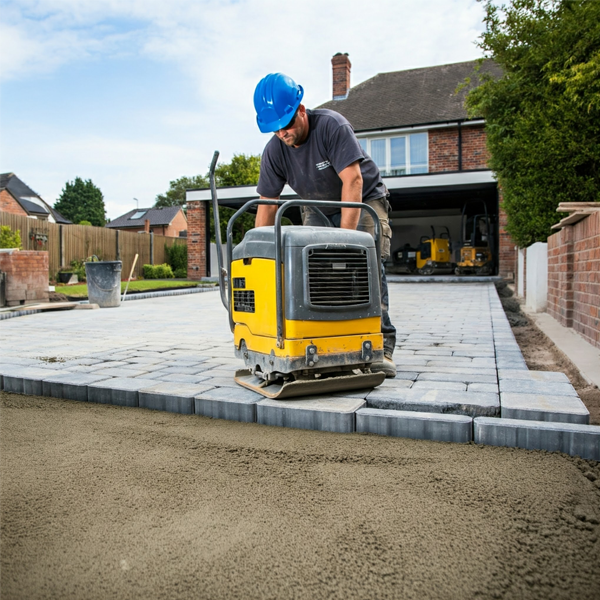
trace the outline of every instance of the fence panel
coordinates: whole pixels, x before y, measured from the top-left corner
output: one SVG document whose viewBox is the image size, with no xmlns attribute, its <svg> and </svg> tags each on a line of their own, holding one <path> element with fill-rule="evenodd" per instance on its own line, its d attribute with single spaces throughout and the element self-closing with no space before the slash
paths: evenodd
<svg viewBox="0 0 600 600">
<path fill-rule="evenodd" d="M 83 261 L 95 254 L 102 260 L 117 260 L 117 255 L 123 263 L 123 278 L 128 277 L 136 254 L 139 254 L 134 274 L 137 278 L 143 274 L 143 264 L 151 264 L 151 237 L 153 237 L 154 264 L 166 263 L 165 245 L 170 247 L 176 244 L 187 245 L 187 239 L 122 231 L 99 227 L 75 225 L 61 225 L 0 211 L 0 224 L 9 226 L 13 230 L 20 230 L 23 249 L 49 251 L 49 274 L 53 278 L 62 266 L 69 266 L 73 260 Z M 61 266 L 61 253 L 60 232 L 62 227 L 63 243 L 63 263 Z"/>
</svg>

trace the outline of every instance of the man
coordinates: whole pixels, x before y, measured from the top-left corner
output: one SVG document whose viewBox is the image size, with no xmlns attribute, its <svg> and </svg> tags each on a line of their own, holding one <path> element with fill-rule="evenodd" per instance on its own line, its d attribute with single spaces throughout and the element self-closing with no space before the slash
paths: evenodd
<svg viewBox="0 0 600 600">
<path fill-rule="evenodd" d="M 302 199 L 321 200 L 338 200 L 357 203 L 365 202 L 375 209 L 381 224 L 381 264 L 390 254 L 391 231 L 388 218 L 388 193 L 375 163 L 362 149 L 349 122 L 339 113 L 324 109 L 309 110 L 302 104 L 303 88 L 286 75 L 277 73 L 268 75 L 260 81 L 255 90 L 254 101 L 259 129 L 264 133 L 271 132 L 275 134 L 267 144 L 262 155 L 258 191 L 262 199 L 278 199 L 286 182 Z M 384 361 L 371 366 L 373 372 L 385 372 L 386 377 L 396 377 L 396 368 L 392 356 L 395 347 L 396 331 L 389 318 L 387 281 L 382 267 L 381 305 L 382 309 L 381 327 L 384 338 Z M 351 208 L 322 208 L 330 225 L 374 233 L 373 219 L 367 212 Z M 256 226 L 273 225 L 278 206 L 259 205 L 256 218 Z M 303 225 L 327 225 L 319 214 L 308 207 L 303 207 Z"/>
</svg>

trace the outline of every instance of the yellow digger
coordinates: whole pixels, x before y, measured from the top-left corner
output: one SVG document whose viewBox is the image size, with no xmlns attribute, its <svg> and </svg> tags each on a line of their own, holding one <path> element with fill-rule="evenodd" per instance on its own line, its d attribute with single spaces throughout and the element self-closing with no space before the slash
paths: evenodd
<svg viewBox="0 0 600 600">
<path fill-rule="evenodd" d="M 485 202 L 481 201 L 483 208 L 480 213 L 477 209 L 469 215 L 469 208 L 475 205 L 475 202 L 467 202 L 463 207 L 461 221 L 461 235 L 460 254 L 456 261 L 455 274 L 460 275 L 468 274 L 481 275 L 493 274 L 492 233 L 490 220 Z"/>
<path fill-rule="evenodd" d="M 422 275 L 429 275 L 442 272 L 451 272 L 453 268 L 451 260 L 451 241 L 449 231 L 447 227 L 445 232 L 441 233 L 440 237 L 436 237 L 435 229 L 431 225 L 432 237 L 422 236 L 416 254 L 416 268 L 418 273 Z"/>
<path fill-rule="evenodd" d="M 228 311 L 236 355 L 244 361 L 246 368 L 236 371 L 234 379 L 238 384 L 270 398 L 282 399 L 376 387 L 384 381 L 385 373 L 371 373 L 370 364 L 383 361 L 383 337 L 381 331 L 380 281 L 381 271 L 379 246 L 380 228 L 376 212 L 368 205 L 362 203 L 361 208 L 370 212 L 376 225 L 375 241 L 369 233 L 328 227 L 282 226 L 281 221 L 286 209 L 296 206 L 357 208 L 354 203 L 295 200 L 257 200 L 248 201 L 229 220 L 227 231 L 227 268 L 223 268 L 223 258 L 218 250 L 219 276 L 222 302 Z M 240 216 L 258 204 L 279 205 L 274 226 L 259 227 L 248 231 L 242 241 L 233 249 L 233 226 Z M 214 173 L 219 152 L 215 152 L 209 172 L 217 248 L 221 249 L 217 196 Z"/>
</svg>

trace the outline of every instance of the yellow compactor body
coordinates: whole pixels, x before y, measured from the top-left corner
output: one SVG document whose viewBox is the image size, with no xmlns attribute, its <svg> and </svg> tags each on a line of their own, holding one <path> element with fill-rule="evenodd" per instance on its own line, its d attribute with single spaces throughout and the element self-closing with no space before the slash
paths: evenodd
<svg viewBox="0 0 600 600">
<path fill-rule="evenodd" d="M 323 227 L 285 226 L 280 229 L 281 272 L 279 279 L 281 290 L 278 310 L 278 280 L 276 266 L 276 233 L 274 227 L 260 227 L 249 231 L 232 253 L 229 276 L 230 319 L 232 324 L 236 356 L 244 360 L 246 368 L 237 372 L 234 379 L 240 384 L 273 399 L 372 387 L 381 383 L 385 376 L 381 373 L 370 373 L 369 364 L 383 360 L 378 262 L 374 240 L 368 233 Z"/>
</svg>

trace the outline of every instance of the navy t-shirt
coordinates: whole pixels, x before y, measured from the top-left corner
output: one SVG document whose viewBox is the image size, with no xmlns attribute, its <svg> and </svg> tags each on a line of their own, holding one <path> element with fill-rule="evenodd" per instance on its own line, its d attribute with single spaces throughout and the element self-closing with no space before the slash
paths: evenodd
<svg viewBox="0 0 600 600">
<path fill-rule="evenodd" d="M 337 112 L 326 109 L 306 110 L 309 121 L 309 134 L 304 143 L 297 148 L 288 146 L 275 135 L 268 142 L 262 155 L 259 181 L 256 189 L 260 195 L 267 198 L 278 198 L 286 182 L 302 199 L 321 200 L 341 200 L 342 181 L 337 174 L 355 161 L 359 161 L 363 180 L 363 201 L 385 197 L 387 192 L 377 167 L 373 161 L 363 150 L 355 136 L 351 124 Z M 335 208 L 322 211 L 328 214 L 335 212 Z"/>
</svg>

